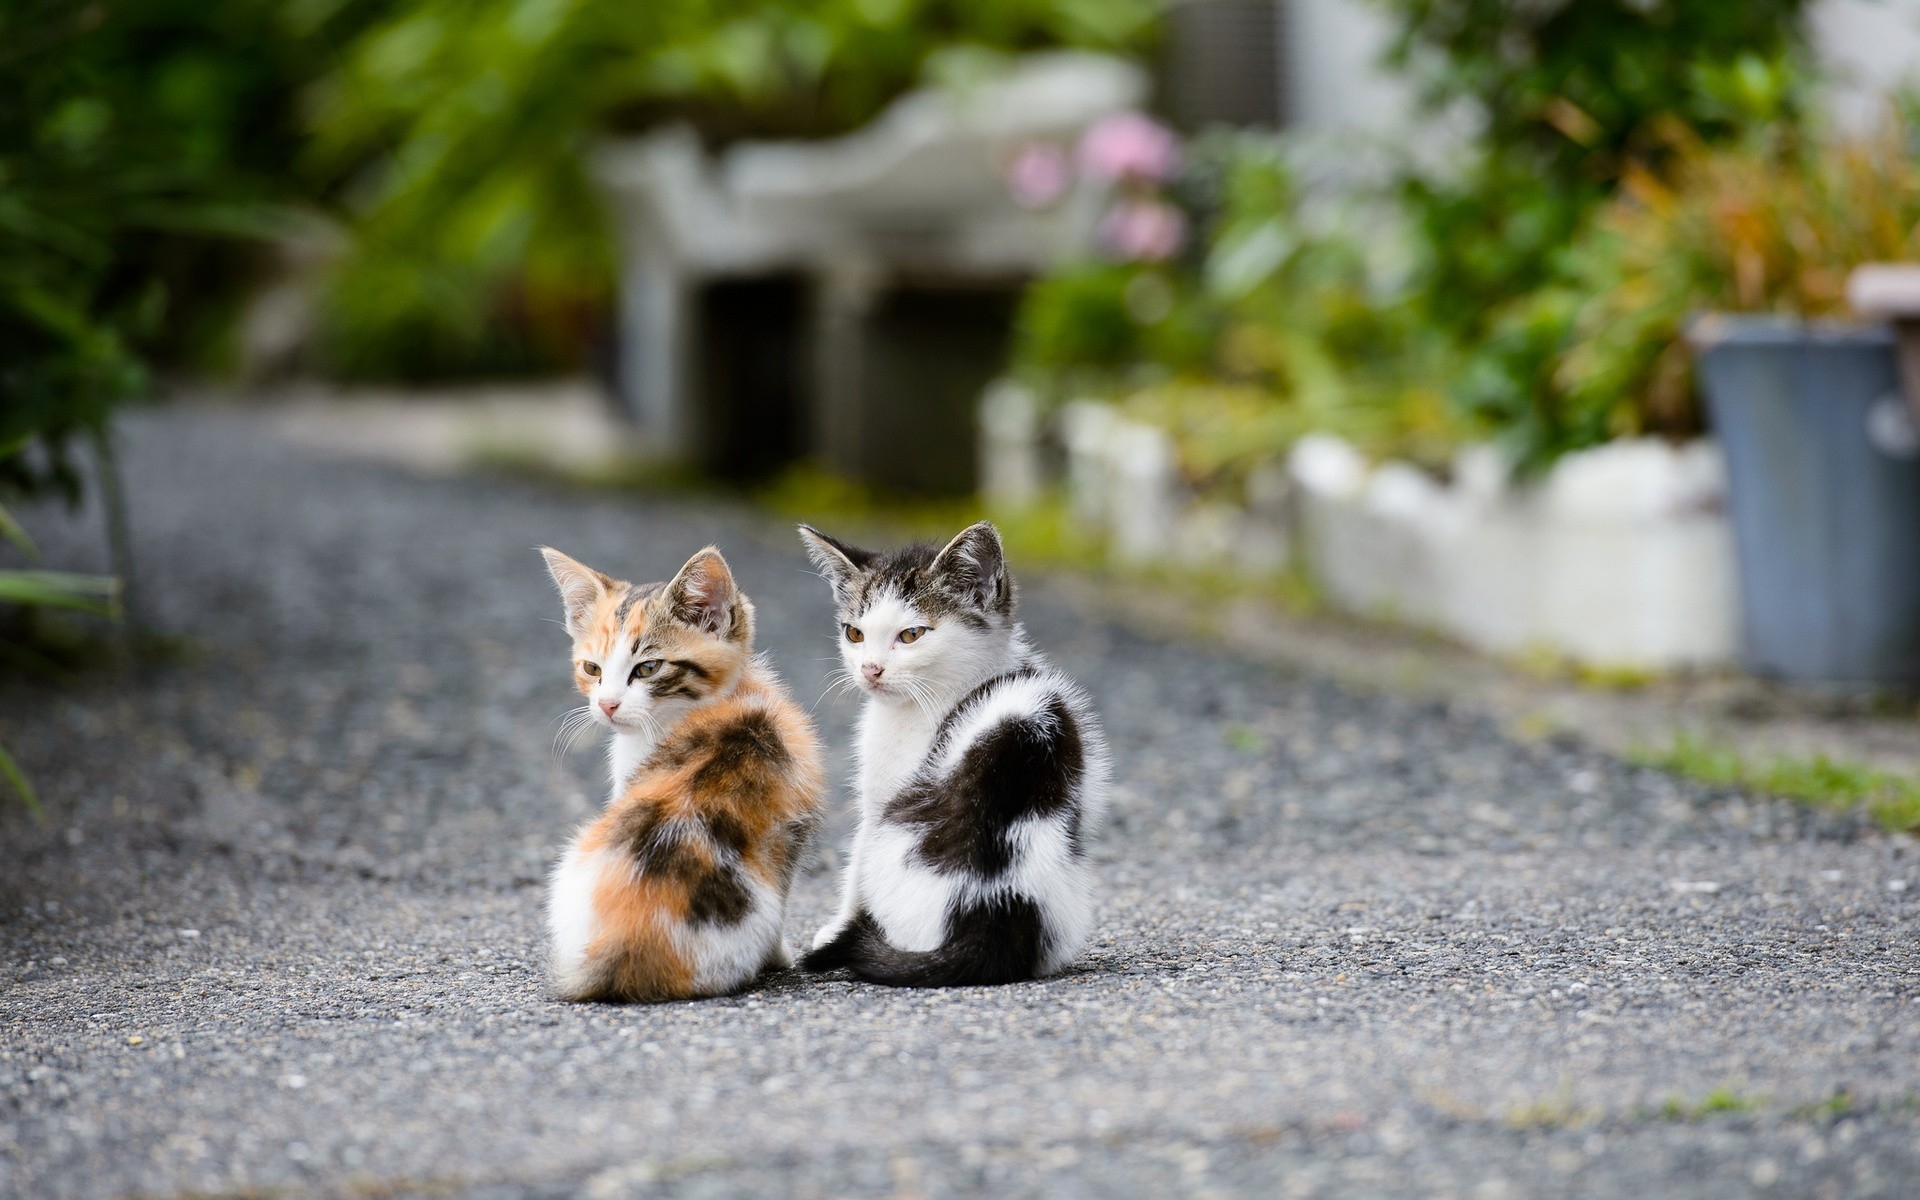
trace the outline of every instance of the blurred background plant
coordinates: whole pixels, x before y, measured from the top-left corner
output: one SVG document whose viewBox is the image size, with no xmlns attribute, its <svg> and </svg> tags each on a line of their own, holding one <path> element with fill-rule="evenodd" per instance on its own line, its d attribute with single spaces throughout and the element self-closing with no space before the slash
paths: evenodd
<svg viewBox="0 0 1920 1200">
<path fill-rule="evenodd" d="M 120 582 L 113 577 L 29 568 L 0 568 L 0 603 L 10 608 L 0 626 L 0 661 L 8 671 L 58 677 L 67 673 L 66 665 L 48 654 L 47 640 L 36 626 L 39 615 L 45 610 L 62 610 L 106 618 L 116 616 Z M 41 811 L 35 788 L 4 746 L 0 743 L 0 783 L 36 815 Z M 0 538 L 26 559 L 37 560 L 39 552 L 30 537 L 6 509 L 0 507 Z"/>
<path fill-rule="evenodd" d="M 112 407 L 145 391 L 152 369 L 218 367 L 229 349 L 234 314 L 253 273 L 254 239 L 275 229 L 278 204 L 301 195 L 302 183 L 286 171 L 302 139 L 296 89 L 321 72 L 357 6 L 257 4 L 247 0 L 131 0 L 115 4 L 22 0 L 0 8 L 0 449 L 0 483 L 25 492 L 51 487 L 77 495 L 78 479 L 69 455 L 75 438 L 100 435 Z"/>
<path fill-rule="evenodd" d="M 1464 161 L 1447 169 L 1414 171 L 1404 183 L 1426 254 L 1414 289 L 1430 320 L 1468 336 L 1483 329 L 1492 310 L 1548 281 L 1555 257 L 1632 169 L 1658 169 L 1673 149 L 1667 129 L 1676 120 L 1710 143 L 1737 136 L 1756 120 L 1792 119 L 1799 110 L 1780 80 L 1805 55 L 1804 0 L 1664 0 L 1515 5 L 1507 0 L 1385 0 L 1399 28 L 1393 60 L 1417 82 L 1430 109 L 1461 107 L 1476 130 Z"/>
<path fill-rule="evenodd" d="M 1840 318 L 1848 314 L 1844 287 L 1850 270 L 1861 263 L 1920 259 L 1920 175 L 1911 103 L 1870 137 L 1841 138 L 1787 125 L 1759 127 L 1739 142 L 1716 149 L 1676 127 L 1674 167 L 1663 177 L 1636 170 L 1589 233 L 1573 246 L 1554 294 L 1568 330 L 1568 341 L 1536 393 L 1539 406 L 1556 408 L 1590 440 L 1642 432 L 1686 433 L 1702 428 L 1688 355 L 1679 339 L 1689 316 L 1711 312 L 1773 313 L 1786 318 Z"/>
<path fill-rule="evenodd" d="M 1195 140 L 1185 174 L 1170 189 L 1201 236 L 1185 256 L 1171 263 L 1149 261 L 1076 263 L 1030 288 L 1020 314 L 1017 343 L 1020 368 L 1053 403 L 1086 396 L 1107 398 L 1174 436 L 1184 471 L 1196 486 L 1236 482 L 1310 430 L 1337 432 L 1376 454 L 1442 463 L 1459 434 L 1441 388 L 1449 343 L 1419 320 L 1392 265 L 1408 230 L 1391 207 L 1352 196 L 1316 207 L 1310 203 L 1285 139 L 1268 133 L 1217 131 Z"/>
<path fill-rule="evenodd" d="M 1155 39 L 1159 0 L 669 0 L 645 5 L 598 0 L 22 1 L 0 14 L 6 70 L 0 81 L 0 348 L 5 350 L 0 446 L 21 440 L 0 471 L 15 487 L 77 486 L 67 449 L 160 371 L 231 365 L 236 312 L 274 262 L 260 240 L 297 237 L 296 210 L 330 214 L 342 231 L 321 298 L 316 368 L 335 376 L 416 380 L 580 369 L 607 351 L 615 256 L 587 162 L 599 137 L 684 119 L 713 147 L 748 137 L 812 137 L 854 129 L 916 82 L 979 77 L 1007 53 L 1060 45 L 1139 53 Z M 1063 386 L 1154 385 L 1151 404 L 1183 428 L 1215 428 L 1244 410 L 1252 450 L 1308 427 L 1337 429 L 1372 451 L 1438 464 L 1461 437 L 1499 435 L 1526 467 L 1627 429 L 1684 432 L 1696 418 L 1681 375 L 1624 366 L 1604 348 L 1637 341 L 1625 328 L 1575 333 L 1622 235 L 1609 207 L 1627 184 L 1638 205 L 1676 184 L 1711 148 L 1805 125 L 1805 0 L 1613 2 L 1514 7 L 1503 0 L 1382 0 L 1396 31 L 1394 63 L 1420 86 L 1421 104 L 1471 132 L 1443 169 L 1407 160 L 1370 194 L 1343 197 L 1366 221 L 1329 219 L 1282 135 L 1220 132 L 1189 144 L 1139 113 L 1102 122 L 1071 155 L 1015 164 L 1010 184 L 1051 190 L 1076 169 L 1113 189 L 1098 260 L 1069 264 L 1031 290 L 1017 330 L 1020 365 Z M 1635 312 L 1626 323 L 1656 342 L 1673 319 Z"/>
<path fill-rule="evenodd" d="M 1812 207 L 1789 198 L 1827 189 L 1813 179 L 1854 151 L 1808 116 L 1803 99 L 1808 80 L 1786 59 L 1767 61 L 1747 55 L 1724 70 L 1695 70 L 1700 110 L 1718 115 L 1716 121 L 1694 124 L 1668 113 L 1646 124 L 1604 202 L 1590 211 L 1546 263 L 1542 279 L 1528 291 L 1487 309 L 1468 336 L 1468 358 L 1454 393 L 1459 408 L 1496 436 L 1523 470 L 1541 470 L 1562 454 L 1616 438 L 1651 433 L 1677 438 L 1701 433 L 1702 422 L 1680 333 L 1687 314 L 1714 308 L 1751 311 L 1765 306 L 1733 286 L 1732 260 L 1710 261 L 1718 253 L 1746 259 L 1756 248 L 1736 249 L 1760 210 L 1777 203 L 1808 252 L 1866 216 L 1835 195 Z M 1827 316 L 1839 311 L 1847 260 L 1827 255 L 1831 299 L 1797 314 Z M 1795 253 L 1784 239 L 1766 250 L 1774 257 Z M 1735 189 L 1740 178 L 1763 190 L 1742 197 Z M 1862 193 L 1859 203 L 1876 207 L 1883 198 Z"/>
<path fill-rule="evenodd" d="M 1045 395 L 1096 394 L 1159 413 L 1179 437 L 1190 473 L 1207 474 L 1218 454 L 1201 443 L 1234 444 L 1237 459 L 1271 456 L 1310 428 L 1340 433 L 1376 458 L 1397 456 L 1441 470 L 1462 441 L 1494 438 L 1522 472 L 1539 472 L 1562 454 L 1628 433 L 1697 433 L 1700 421 L 1677 345 L 1680 313 L 1730 298 L 1702 244 L 1663 243 L 1628 212 L 1667 213 L 1675 196 L 1735 169 L 1702 165 L 1727 146 L 1763 176 L 1811 170 L 1803 0 L 1727 5 L 1705 0 L 1516 6 L 1500 0 L 1385 0 L 1398 32 L 1391 61 L 1419 84 L 1426 111 L 1445 116 L 1432 138 L 1456 148 L 1439 167 L 1404 147 L 1398 165 L 1372 181 L 1313 182 L 1329 174 L 1288 134 L 1212 134 L 1198 139 L 1168 193 L 1180 199 L 1196 244 L 1174 267 L 1073 263 L 1030 291 L 1020 319 L 1020 365 Z M 1638 308 L 1633 289 L 1663 288 L 1658 312 Z M 1793 219 L 1841 221 L 1836 194 L 1822 216 L 1809 209 Z"/>
<path fill-rule="evenodd" d="M 351 376 L 412 378 L 581 366 L 601 346 L 614 279 L 608 232 L 588 171 L 592 146 L 601 135 L 679 120 L 691 122 L 712 146 L 747 137 L 810 137 L 842 132 L 869 120 L 888 100 L 926 77 L 961 80 L 1001 53 L 1063 44 L 1124 51 L 1143 44 L 1157 7 L 1152 0 L 829 0 L 823 3 L 728 0 L 409 0 L 364 30 L 315 93 L 311 164 L 339 183 L 336 194 L 357 233 L 325 300 L 325 356 L 332 370 Z"/>
<path fill-rule="evenodd" d="M 110 419 L 115 407 L 148 394 L 157 371 L 218 369 L 229 357 L 234 316 L 256 272 L 259 239 L 280 227 L 284 204 L 305 194 L 303 182 L 287 170 L 303 137 L 297 89 L 321 73 L 343 35 L 368 10 L 368 4 L 260 4 L 245 0 L 123 0 L 114 4 L 23 0 L 0 7 L 0 490 L 16 498 L 52 494 L 77 503 L 84 479 L 82 451 L 90 448 L 112 498 Z M 103 617 L 115 614 L 119 584 L 108 577 L 41 570 L 27 565 L 0 569 L 0 668 L 13 672 L 61 673 L 65 667 L 40 615 L 52 609 Z M 37 552 L 18 525 L 0 509 L 0 533 L 13 554 L 30 564 Z M 32 805 L 32 787 L 0 750 L 0 777 Z M 124 561 L 125 537 L 114 533 L 115 560 Z"/>
</svg>

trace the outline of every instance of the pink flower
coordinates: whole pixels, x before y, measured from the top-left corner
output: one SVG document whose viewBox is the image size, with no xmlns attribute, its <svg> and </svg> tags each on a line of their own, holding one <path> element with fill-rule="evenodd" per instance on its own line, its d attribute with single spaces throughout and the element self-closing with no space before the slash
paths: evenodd
<svg viewBox="0 0 1920 1200">
<path fill-rule="evenodd" d="M 1016 204 L 1029 209 L 1044 209 L 1057 202 L 1066 191 L 1070 181 L 1070 165 L 1065 150 L 1055 142 L 1035 141 L 1022 147 L 1006 169 L 1006 183 Z"/>
<path fill-rule="evenodd" d="M 1185 216 L 1177 207 L 1159 200 L 1124 198 L 1114 204 L 1102 219 L 1098 231 L 1099 240 L 1109 252 L 1122 259 L 1132 261 L 1159 261 L 1174 257 L 1184 244 L 1187 228 Z"/>
<path fill-rule="evenodd" d="M 1096 122 L 1083 136 L 1078 149 L 1080 167 L 1090 177 L 1105 182 L 1129 178 L 1160 182 L 1171 179 L 1179 169 L 1181 156 L 1178 136 L 1169 128 L 1138 112 L 1126 111 L 1109 115 Z"/>
</svg>

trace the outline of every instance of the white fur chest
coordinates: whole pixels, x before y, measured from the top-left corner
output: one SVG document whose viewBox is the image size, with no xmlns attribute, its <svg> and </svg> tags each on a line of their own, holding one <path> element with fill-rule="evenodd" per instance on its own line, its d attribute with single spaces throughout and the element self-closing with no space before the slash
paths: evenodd
<svg viewBox="0 0 1920 1200">
<path fill-rule="evenodd" d="M 609 803 L 620 797 L 637 768 L 652 754 L 657 741 L 650 733 L 621 730 L 615 732 L 608 745 L 610 782 Z"/>
<path fill-rule="evenodd" d="M 862 712 L 858 737 L 859 760 L 858 786 L 863 819 L 873 819 L 878 810 L 924 762 L 938 724 L 916 705 L 897 705 L 870 701 Z"/>
</svg>

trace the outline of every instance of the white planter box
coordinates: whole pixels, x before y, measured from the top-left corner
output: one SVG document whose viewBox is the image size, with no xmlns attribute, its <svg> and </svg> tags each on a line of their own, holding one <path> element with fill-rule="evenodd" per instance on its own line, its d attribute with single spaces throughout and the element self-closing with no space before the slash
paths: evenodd
<svg viewBox="0 0 1920 1200">
<path fill-rule="evenodd" d="M 1353 612 L 1392 617 L 1427 626 L 1497 654 L 1543 649 L 1595 666 L 1658 669 L 1719 664 L 1734 657 L 1738 634 L 1732 539 L 1722 508 L 1723 471 L 1716 447 L 1704 441 L 1677 448 L 1656 439 L 1623 441 L 1566 457 L 1536 484 L 1510 488 L 1487 449 L 1463 454 L 1453 486 L 1443 486 L 1407 465 L 1390 463 L 1369 471 L 1349 447 L 1318 434 L 1297 445 L 1289 467 L 1300 492 L 1305 551 L 1331 601 Z"/>
<path fill-rule="evenodd" d="M 1129 419 L 1104 402 L 1081 400 L 1065 405 L 1058 423 L 1067 454 L 1067 484 L 1070 508 L 1077 522 L 1105 534 L 1114 559 L 1130 565 L 1145 565 L 1178 556 L 1184 496 L 1171 437 L 1161 428 Z"/>
</svg>

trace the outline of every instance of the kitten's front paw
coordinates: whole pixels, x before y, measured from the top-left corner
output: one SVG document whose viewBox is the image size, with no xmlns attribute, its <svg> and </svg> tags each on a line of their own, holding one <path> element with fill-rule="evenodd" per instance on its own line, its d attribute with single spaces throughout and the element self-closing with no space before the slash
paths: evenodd
<svg viewBox="0 0 1920 1200">
<path fill-rule="evenodd" d="M 790 949 L 783 939 L 777 943 L 764 964 L 763 971 L 784 971 L 792 968 L 794 964 L 794 958 Z"/>
<path fill-rule="evenodd" d="M 832 941 L 842 933 L 846 926 L 846 921 L 836 921 L 823 926 L 816 934 L 812 942 L 811 949 L 818 950 Z"/>
</svg>

